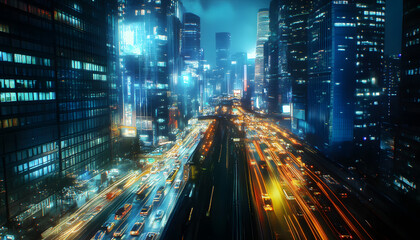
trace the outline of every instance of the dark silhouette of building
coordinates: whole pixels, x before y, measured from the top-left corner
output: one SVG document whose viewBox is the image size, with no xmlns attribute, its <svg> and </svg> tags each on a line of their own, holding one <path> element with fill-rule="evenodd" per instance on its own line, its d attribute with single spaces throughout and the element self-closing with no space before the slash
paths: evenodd
<svg viewBox="0 0 420 240">
<path fill-rule="evenodd" d="M 420 29 L 420 2 L 415 0 L 404 0 L 403 7 L 403 28 L 401 66 L 401 78 L 399 94 L 400 94 L 400 120 L 398 133 L 396 138 L 394 170 L 395 178 L 394 185 L 399 191 L 403 193 L 407 204 L 407 208 L 413 210 L 418 213 L 420 204 L 420 192 L 418 187 L 420 184 L 420 167 L 419 163 L 420 149 L 420 84 L 419 80 L 420 74 L 420 45 L 419 41 Z"/>
<path fill-rule="evenodd" d="M 384 64 L 383 78 L 384 84 L 383 88 L 384 90 L 383 103 L 382 101 L 384 113 L 383 116 L 383 121 L 390 123 L 395 123 L 397 118 L 399 114 L 399 107 L 398 98 L 399 96 L 398 91 L 401 78 L 401 55 L 392 55 L 385 57 Z"/>
</svg>

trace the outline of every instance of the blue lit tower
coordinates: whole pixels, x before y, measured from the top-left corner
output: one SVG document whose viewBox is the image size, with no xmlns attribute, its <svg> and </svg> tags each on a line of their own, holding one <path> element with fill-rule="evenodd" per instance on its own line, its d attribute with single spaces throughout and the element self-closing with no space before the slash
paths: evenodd
<svg viewBox="0 0 420 240">
<path fill-rule="evenodd" d="M 309 141 L 322 150 L 327 153 L 333 153 L 341 157 L 351 157 L 353 141 L 354 93 L 355 86 L 356 38 L 357 34 L 356 29 L 356 11 L 355 4 L 350 1 L 333 1 L 314 1 L 313 10 L 308 18 L 309 33 L 308 56 L 308 82 L 307 103 L 308 111 L 307 115 L 308 131 L 307 136 Z"/>
<path fill-rule="evenodd" d="M 122 69 L 124 104 L 124 122 L 136 127 L 143 143 L 150 145 L 155 144 L 168 138 L 170 133 L 169 122 L 169 110 L 171 106 L 171 87 L 177 77 L 179 48 L 180 23 L 179 19 L 182 6 L 178 1 L 169 0 L 161 1 L 148 1 L 128 0 L 120 5 L 123 9 L 120 24 L 120 49 Z"/>
<path fill-rule="evenodd" d="M 186 13 L 183 15 L 182 32 L 181 40 L 182 38 L 181 52 L 183 60 L 183 70 L 177 91 L 179 92 L 178 97 L 181 103 L 180 106 L 181 115 L 183 116 L 185 125 L 187 120 L 198 113 L 200 103 L 199 101 L 200 93 L 203 89 L 199 87 L 200 75 L 200 67 L 202 56 L 201 41 L 200 18 L 196 15 L 192 13 Z"/>
<path fill-rule="evenodd" d="M 228 87 L 230 91 L 228 93 L 232 94 L 239 91 L 242 97 L 243 95 L 245 78 L 247 75 L 246 70 L 247 72 L 247 53 L 241 52 L 239 52 L 231 55 L 231 70 L 230 81 Z"/>
<path fill-rule="evenodd" d="M 202 56 L 201 51 L 201 38 L 200 21 L 200 17 L 192 13 L 185 13 L 183 16 L 182 42 L 182 50 L 181 50 L 184 60 L 188 60 L 197 61 L 201 60 Z"/>
<path fill-rule="evenodd" d="M 270 35 L 269 22 L 269 9 L 264 8 L 259 10 L 257 16 L 257 39 L 256 46 L 255 69 L 255 96 L 257 103 L 255 104 L 259 105 L 262 101 L 263 92 L 264 88 L 264 46 L 265 42 L 267 42 Z"/>
<path fill-rule="evenodd" d="M 229 69 L 230 63 L 230 54 L 231 38 L 231 34 L 227 32 L 217 32 L 216 35 L 216 68 L 217 74 L 215 94 L 227 94 L 227 81 L 226 76 Z"/>
</svg>

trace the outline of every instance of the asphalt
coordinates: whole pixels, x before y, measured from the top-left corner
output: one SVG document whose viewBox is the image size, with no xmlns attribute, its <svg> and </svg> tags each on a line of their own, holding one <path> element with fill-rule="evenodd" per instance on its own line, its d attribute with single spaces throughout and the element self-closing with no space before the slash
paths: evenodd
<svg viewBox="0 0 420 240">
<path fill-rule="evenodd" d="M 174 218 L 166 225 L 168 227 L 163 232 L 162 239 L 258 239 L 255 219 L 251 200 L 246 161 L 245 154 L 242 143 L 233 142 L 232 138 L 240 138 L 242 133 L 235 129 L 228 119 L 222 117 L 217 119 L 216 130 L 213 139 L 213 143 L 206 158 L 199 167 L 200 171 L 198 179 L 185 187 L 184 192 L 178 202 L 173 214 Z M 202 153 L 198 152 L 195 158 L 199 158 Z"/>
</svg>

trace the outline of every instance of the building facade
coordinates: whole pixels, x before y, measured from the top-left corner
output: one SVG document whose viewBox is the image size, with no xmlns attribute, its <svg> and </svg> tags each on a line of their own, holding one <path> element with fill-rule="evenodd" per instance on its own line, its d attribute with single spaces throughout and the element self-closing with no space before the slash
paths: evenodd
<svg viewBox="0 0 420 240">
<path fill-rule="evenodd" d="M 307 133 L 307 137 L 310 142 L 328 154 L 333 153 L 341 157 L 351 158 L 353 138 L 354 96 L 355 83 L 356 41 L 356 13 L 355 4 L 350 1 L 315 1 L 313 10 L 308 19 L 309 27 L 308 59 L 307 108 L 308 108 L 307 119 L 308 126 Z"/>
<path fill-rule="evenodd" d="M 110 146 L 110 72 L 108 60 L 107 33 L 108 29 L 107 12 L 107 1 L 0 1 L 0 63 L 1 108 L 0 157 L 2 164 L 1 182 L 2 186 L 0 205 L 1 223 L 8 219 L 22 220 L 36 213 L 46 214 L 47 209 L 52 209 L 56 196 L 54 191 L 59 178 L 65 176 L 80 176 L 92 170 L 97 170 L 111 161 Z"/>
<path fill-rule="evenodd" d="M 257 17 L 257 41 L 256 46 L 255 69 L 255 96 L 257 103 L 261 102 L 262 104 L 262 99 L 264 87 L 264 45 L 267 41 L 270 35 L 269 22 L 269 9 L 259 9 Z"/>
<path fill-rule="evenodd" d="M 230 56 L 231 38 L 231 34 L 227 32 L 219 32 L 215 34 L 216 40 L 216 78 L 215 94 L 218 95 L 223 94 L 227 94 L 228 88 L 228 78 L 227 76 L 229 71 L 230 65 Z"/>
<path fill-rule="evenodd" d="M 370 0 L 368 1 L 355 1 L 357 15 L 356 20 L 357 39 L 356 44 L 356 62 L 354 116 L 354 148 L 356 162 L 360 162 L 364 172 L 375 175 L 379 166 L 380 138 L 382 115 L 384 115 L 383 107 L 382 103 L 383 99 L 382 89 L 384 85 L 383 76 L 384 52 L 385 26 L 385 1 Z"/>
<path fill-rule="evenodd" d="M 404 199 L 410 208 L 415 210 L 415 213 L 419 211 L 420 194 L 419 187 L 420 171 L 419 167 L 420 145 L 420 125 L 418 120 L 420 117 L 420 84 L 419 80 L 420 76 L 420 44 L 419 40 L 420 32 L 420 2 L 413 0 L 404 0 L 403 5 L 403 28 L 401 66 L 401 78 L 399 94 L 400 94 L 400 116 L 398 133 L 396 138 L 395 151 L 394 174 L 395 174 L 394 187 L 399 191 L 404 194 Z"/>
<path fill-rule="evenodd" d="M 172 105 L 171 93 L 174 85 L 178 80 L 180 59 L 180 41 L 181 21 L 183 8 L 181 3 L 175 0 L 155 1 L 142 1 L 128 0 L 120 3 L 121 12 L 120 21 L 120 40 L 121 72 L 123 89 L 124 113 L 124 125 L 137 128 L 138 134 L 142 143 L 146 145 L 155 145 L 168 139 L 171 131 L 169 127 L 169 110 Z"/>
</svg>

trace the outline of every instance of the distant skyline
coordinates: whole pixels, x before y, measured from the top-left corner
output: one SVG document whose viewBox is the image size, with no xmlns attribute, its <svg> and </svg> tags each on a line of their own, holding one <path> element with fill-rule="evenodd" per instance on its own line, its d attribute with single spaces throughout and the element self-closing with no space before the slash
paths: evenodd
<svg viewBox="0 0 420 240">
<path fill-rule="evenodd" d="M 257 23 L 257 13 L 260 8 L 268 8 L 271 0 L 187 0 L 183 0 L 183 3 L 186 8 L 186 11 L 196 14 L 201 17 L 201 29 L 202 33 L 201 38 L 201 45 L 204 50 L 205 56 L 212 66 L 214 66 L 216 57 L 215 50 L 215 32 L 230 32 L 232 37 L 231 53 L 242 52 L 248 52 L 255 51 L 256 45 Z"/>
<path fill-rule="evenodd" d="M 264 8 L 269 8 L 271 0 L 182 0 L 187 12 L 191 12 L 198 15 L 201 19 L 201 46 L 204 50 L 205 58 L 214 67 L 216 56 L 215 51 L 215 32 L 230 32 L 232 39 L 231 53 L 242 52 L 250 53 L 255 50 L 256 46 L 257 24 L 257 14 L 259 9 Z M 394 54 L 399 54 L 401 50 L 401 35 L 402 13 L 402 0 L 387 0 L 386 4 L 386 25 L 385 48 L 385 54 L 389 55 Z"/>
</svg>

